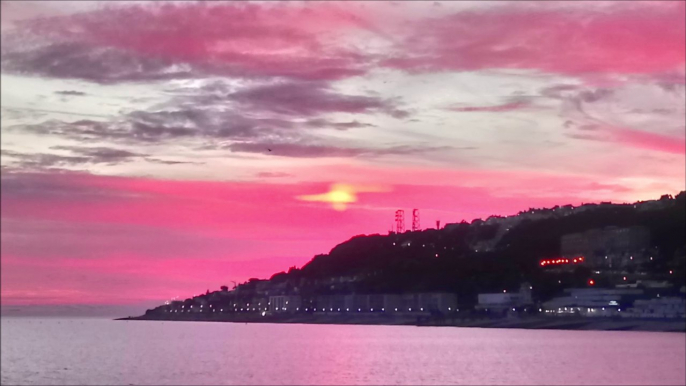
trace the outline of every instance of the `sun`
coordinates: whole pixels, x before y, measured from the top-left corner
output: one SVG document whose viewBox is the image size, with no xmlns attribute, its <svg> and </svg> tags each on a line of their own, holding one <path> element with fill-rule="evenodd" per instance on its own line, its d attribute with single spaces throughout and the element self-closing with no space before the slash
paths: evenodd
<svg viewBox="0 0 686 386">
<path fill-rule="evenodd" d="M 344 211 L 347 207 L 348 204 L 353 203 L 357 201 L 357 197 L 355 188 L 352 185 L 337 183 L 336 184 L 332 184 L 329 191 L 323 194 L 298 196 L 297 198 L 304 201 L 327 202 L 332 204 L 333 209 L 340 211 Z"/>
</svg>

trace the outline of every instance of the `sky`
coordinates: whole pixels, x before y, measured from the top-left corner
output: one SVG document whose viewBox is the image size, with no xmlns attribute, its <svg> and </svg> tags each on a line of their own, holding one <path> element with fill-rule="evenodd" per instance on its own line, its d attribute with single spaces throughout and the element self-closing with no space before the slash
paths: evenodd
<svg viewBox="0 0 686 386">
<path fill-rule="evenodd" d="M 412 209 L 419 209 L 422 228 L 497 215 L 511 215 L 528 208 L 604 201 L 635 202 L 685 190 L 686 2 L 468 2 L 59 2 L 1 1 L 1 305 L 120 305 L 161 302 L 175 297 L 184 298 L 254 277 L 263 278 L 305 262 L 357 234 L 386 234 L 393 225 L 395 210 L 404 209 L 409 229 Z"/>
</svg>

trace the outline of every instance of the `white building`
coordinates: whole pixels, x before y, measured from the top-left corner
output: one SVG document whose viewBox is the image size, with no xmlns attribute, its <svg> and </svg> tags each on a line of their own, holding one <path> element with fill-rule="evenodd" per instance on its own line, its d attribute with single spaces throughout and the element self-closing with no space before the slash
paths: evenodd
<svg viewBox="0 0 686 386">
<path fill-rule="evenodd" d="M 501 293 L 486 293 L 478 295 L 478 304 L 475 308 L 484 310 L 493 309 L 499 309 L 514 308 L 533 304 L 531 292 L 532 288 L 529 283 L 525 283 L 520 286 L 519 292 L 511 293 L 504 291 Z"/>
<path fill-rule="evenodd" d="M 544 313 L 551 315 L 566 315 L 575 314 L 585 316 L 611 316 L 619 314 L 623 311 L 626 312 L 626 308 L 622 309 L 623 304 L 631 304 L 645 293 L 642 289 L 629 288 L 623 289 L 614 288 L 612 289 L 594 288 L 565 289 L 566 296 L 557 297 L 543 303 Z"/>
<path fill-rule="evenodd" d="M 621 316 L 625 317 L 650 318 L 678 318 L 682 319 L 686 318 L 686 299 L 677 297 L 662 297 L 635 301 L 632 308 L 628 309 L 626 313 Z"/>
<path fill-rule="evenodd" d="M 302 301 L 300 296 L 296 295 L 282 295 L 278 296 L 269 296 L 268 307 L 270 312 L 293 312 L 300 311 Z"/>
</svg>

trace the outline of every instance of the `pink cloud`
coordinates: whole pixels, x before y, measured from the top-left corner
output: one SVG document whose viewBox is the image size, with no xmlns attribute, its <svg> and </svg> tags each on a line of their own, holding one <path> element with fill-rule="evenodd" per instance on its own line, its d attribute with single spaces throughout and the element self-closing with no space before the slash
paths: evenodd
<svg viewBox="0 0 686 386">
<path fill-rule="evenodd" d="M 297 116 L 310 116 L 328 112 L 362 113 L 375 112 L 382 112 L 400 118 L 407 116 L 406 112 L 396 109 L 393 102 L 384 100 L 374 97 L 359 95 L 343 95 L 332 92 L 327 84 L 319 82 L 290 82 L 264 86 L 237 91 L 228 95 L 228 99 L 245 108 L 255 111 L 265 111 Z"/>
<path fill-rule="evenodd" d="M 3 67 L 48 75 L 83 78 L 105 82 L 116 76 L 127 76 L 124 80 L 155 79 L 170 74 L 180 77 L 191 76 L 195 73 L 234 76 L 278 76 L 314 80 L 327 80 L 344 78 L 365 73 L 367 59 L 356 51 L 333 44 L 326 40 L 332 31 L 344 29 L 365 29 L 367 24 L 360 16 L 342 10 L 336 6 L 323 3 L 312 4 L 302 7 L 279 4 L 224 3 L 220 4 L 196 3 L 150 3 L 144 4 L 107 6 L 101 9 L 72 15 L 22 23 L 18 33 L 7 39 L 7 45 L 12 47 L 4 54 Z M 36 42 L 47 38 L 44 47 L 26 49 L 26 41 Z M 185 70 L 174 67 L 175 64 L 186 64 L 192 67 Z M 103 74 L 97 75 L 88 69 L 97 66 Z M 79 65 L 79 60 L 88 62 L 89 66 Z M 69 63 L 72 69 L 59 67 Z"/>
<path fill-rule="evenodd" d="M 608 131 L 611 136 L 611 140 L 632 147 L 673 154 L 682 155 L 686 154 L 686 138 L 666 135 L 639 130 L 626 128 L 609 128 Z"/>
<path fill-rule="evenodd" d="M 643 4 L 615 3 L 608 9 L 598 9 L 593 7 L 564 9 L 551 4 L 510 5 L 475 11 L 465 11 L 437 19 L 419 21 L 415 27 L 418 33 L 407 39 L 400 55 L 386 61 L 388 66 L 413 71 L 441 71 L 448 70 L 469 71 L 494 68 L 509 69 L 528 69 L 579 76 L 587 76 L 601 73 L 637 74 L 679 71 L 685 64 L 686 31 L 684 15 L 684 1 Z"/>
</svg>

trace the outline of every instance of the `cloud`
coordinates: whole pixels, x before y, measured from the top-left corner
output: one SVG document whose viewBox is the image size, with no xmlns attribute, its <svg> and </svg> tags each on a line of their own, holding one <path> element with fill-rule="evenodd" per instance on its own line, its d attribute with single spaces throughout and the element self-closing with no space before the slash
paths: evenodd
<svg viewBox="0 0 686 386">
<path fill-rule="evenodd" d="M 256 175 L 259 178 L 281 178 L 294 177 L 294 175 L 289 173 L 283 172 L 261 172 Z"/>
<path fill-rule="evenodd" d="M 679 155 L 686 155 L 686 140 L 683 136 L 679 137 L 666 135 L 627 128 L 608 128 L 607 131 L 611 140 L 618 143 L 637 148 Z"/>
<path fill-rule="evenodd" d="M 3 72 L 12 74 L 27 75 L 34 75 L 51 78 L 78 79 L 104 84 L 110 84 L 128 81 L 153 81 L 190 78 L 197 75 L 191 70 L 175 66 L 171 61 L 157 58 L 140 57 L 121 50 L 107 47 L 101 48 L 75 42 L 61 43 L 57 42 L 34 48 L 33 44 L 26 47 L 22 45 L 15 46 L 10 43 L 2 43 L 8 46 L 3 53 L 1 61 Z"/>
<path fill-rule="evenodd" d="M 144 155 L 124 150 L 106 147 L 90 147 L 68 146 L 53 146 L 52 149 L 59 150 L 67 150 L 80 155 L 90 158 L 91 162 L 104 163 L 116 162 L 134 157 L 140 157 Z"/>
<path fill-rule="evenodd" d="M 683 1 L 644 4 L 614 3 L 607 9 L 588 7 L 566 7 L 554 4 L 507 5 L 459 12 L 443 17 L 421 20 L 408 27 L 410 31 L 402 44 L 396 48 L 396 54 L 384 61 L 384 65 L 413 72 L 452 71 L 474 71 L 488 69 L 521 69 L 583 77 L 599 74 L 643 74 L 683 70 L 686 54 L 686 32 Z"/>
<path fill-rule="evenodd" d="M 375 157 L 387 155 L 399 155 L 414 154 L 438 151 L 452 149 L 451 147 L 445 146 L 434 147 L 428 146 L 395 146 L 383 148 L 353 147 L 345 147 L 339 146 L 302 143 L 244 142 L 235 142 L 226 147 L 232 151 L 237 152 L 257 153 L 267 155 L 301 158 L 314 158 L 337 157 L 349 158 L 358 157 Z"/>
<path fill-rule="evenodd" d="M 285 129 L 292 127 L 293 123 L 283 120 L 248 118 L 226 111 L 219 111 L 208 109 L 188 108 L 188 109 L 153 111 L 135 111 L 121 115 L 108 121 L 98 121 L 87 119 L 72 121 L 50 120 L 38 124 L 18 125 L 7 128 L 10 130 L 26 132 L 39 135 L 47 135 L 63 137 L 81 142 L 94 142 L 111 141 L 126 144 L 150 144 L 188 139 L 201 139 L 218 140 L 254 138 L 266 135 L 273 135 Z"/>
<path fill-rule="evenodd" d="M 670 154 L 682 155 L 686 154 L 686 143 L 684 137 L 672 136 L 628 128 L 600 126 L 596 126 L 592 132 L 581 133 L 577 132 L 568 133 L 567 137 L 576 139 L 606 142 L 624 146 Z"/>
<path fill-rule="evenodd" d="M 332 31 L 338 29 L 364 29 L 364 22 L 354 15 L 345 16 L 334 6 L 324 4 L 301 7 L 282 4 L 200 3 L 149 3 L 112 5 L 71 15 L 19 22 L 16 30 L 3 35 L 2 68 L 9 72 L 60 78 L 81 79 L 103 84 L 125 81 L 146 81 L 215 75 L 233 77 L 281 77 L 295 79 L 322 80 L 340 79 L 363 74 L 368 66 L 366 57 L 355 51 L 338 47 L 327 40 Z"/>
<path fill-rule="evenodd" d="M 64 110 L 35 109 L 31 108 L 5 107 L 2 107 L 3 110 L 10 114 L 12 119 L 23 119 L 21 118 L 36 119 L 42 117 L 48 114 L 48 113 L 65 115 L 78 116 L 88 117 L 107 118 L 111 118 L 110 116 L 101 114 L 97 114 L 81 113 Z"/>
<path fill-rule="evenodd" d="M 232 151 L 265 153 L 268 147 L 274 148 L 270 154 L 294 157 L 351 157 L 369 155 L 400 153 L 407 154 L 422 151 L 417 147 L 399 147 L 387 149 L 345 148 L 316 133 L 321 129 L 347 130 L 375 126 L 358 120 L 340 121 L 326 118 L 327 114 L 339 112 L 356 114 L 380 112 L 394 116 L 404 116 L 405 112 L 395 108 L 395 103 L 374 97 L 335 94 L 325 82 L 289 82 L 266 86 L 248 87 L 226 95 L 227 86 L 224 82 L 204 83 L 200 87 L 175 90 L 169 100 L 145 110 L 133 110 L 105 120 L 82 119 L 74 121 L 50 120 L 41 123 L 16 125 L 8 127 L 10 131 L 59 137 L 82 143 L 94 143 L 111 142 L 123 145 L 151 145 L 163 143 L 172 143 L 197 149 L 228 149 Z M 173 164 L 180 162 L 146 158 L 150 162 Z M 78 155 L 92 157 L 104 154 L 84 154 Z M 60 161 L 52 157 L 51 161 L 54 165 Z M 76 150 L 65 148 L 60 150 Z"/>
<path fill-rule="evenodd" d="M 672 83 L 669 88 L 649 77 L 639 77 L 640 81 L 627 81 L 616 84 L 599 87 L 564 84 L 549 86 L 540 91 L 541 96 L 559 102 L 559 114 L 564 120 L 563 126 L 565 135 L 570 138 L 605 142 L 620 146 L 670 154 L 684 154 L 684 133 L 686 129 L 684 84 Z"/>
<path fill-rule="evenodd" d="M 408 113 L 397 108 L 393 102 L 374 97 L 355 95 L 346 95 L 333 92 L 326 82 L 287 82 L 239 90 L 228 95 L 228 99 L 242 107 L 255 111 L 270 112 L 294 116 L 311 116 L 333 112 L 349 113 L 354 114 L 376 112 L 381 112 L 397 118 L 406 118 Z"/>
<path fill-rule="evenodd" d="M 128 162 L 143 156 L 143 155 L 123 150 L 103 147 L 89 148 L 66 146 L 56 146 L 51 149 L 60 150 L 67 150 L 76 155 L 66 155 L 39 153 L 24 153 L 3 149 L 1 153 L 4 157 L 9 157 L 15 160 L 7 166 L 18 167 L 22 169 L 37 169 L 57 167 L 63 167 L 83 165 L 102 164 L 114 165 L 119 163 Z"/>
<path fill-rule="evenodd" d="M 197 164 L 198 162 L 179 161 L 171 160 L 163 160 L 146 155 L 125 150 L 106 147 L 57 146 L 54 146 L 50 149 L 61 151 L 69 151 L 72 155 L 51 154 L 43 153 L 25 153 L 4 149 L 0 153 L 4 157 L 8 157 L 14 160 L 9 162 L 6 166 L 14 169 L 25 170 L 34 170 L 94 165 L 96 164 L 113 165 L 129 162 L 139 159 L 145 160 L 149 162 L 169 165 L 190 163 Z"/>
<path fill-rule="evenodd" d="M 449 110 L 459 112 L 505 112 L 519 110 L 524 109 L 530 107 L 530 104 L 526 102 L 512 102 L 499 105 L 487 106 L 474 106 L 460 107 L 456 106 L 454 107 L 450 107 Z"/>
<path fill-rule="evenodd" d="M 306 121 L 306 126 L 315 128 L 326 127 L 330 127 L 339 130 L 346 130 L 356 128 L 376 127 L 376 125 L 371 124 L 367 123 L 363 123 L 356 120 L 345 122 L 334 122 L 321 118 L 317 118 Z"/>
<path fill-rule="evenodd" d="M 60 95 L 65 96 L 84 96 L 88 95 L 86 93 L 72 90 L 66 90 L 64 91 L 57 91 L 54 93 Z"/>
<path fill-rule="evenodd" d="M 82 156 L 68 156 L 52 154 L 36 153 L 22 153 L 4 149 L 0 153 L 4 157 L 10 157 L 16 161 L 8 163 L 4 162 L 5 166 L 12 167 L 18 167 L 22 169 L 40 169 L 45 168 L 79 165 L 90 163 L 98 163 L 96 162 L 92 162 L 91 158 Z"/>
</svg>

